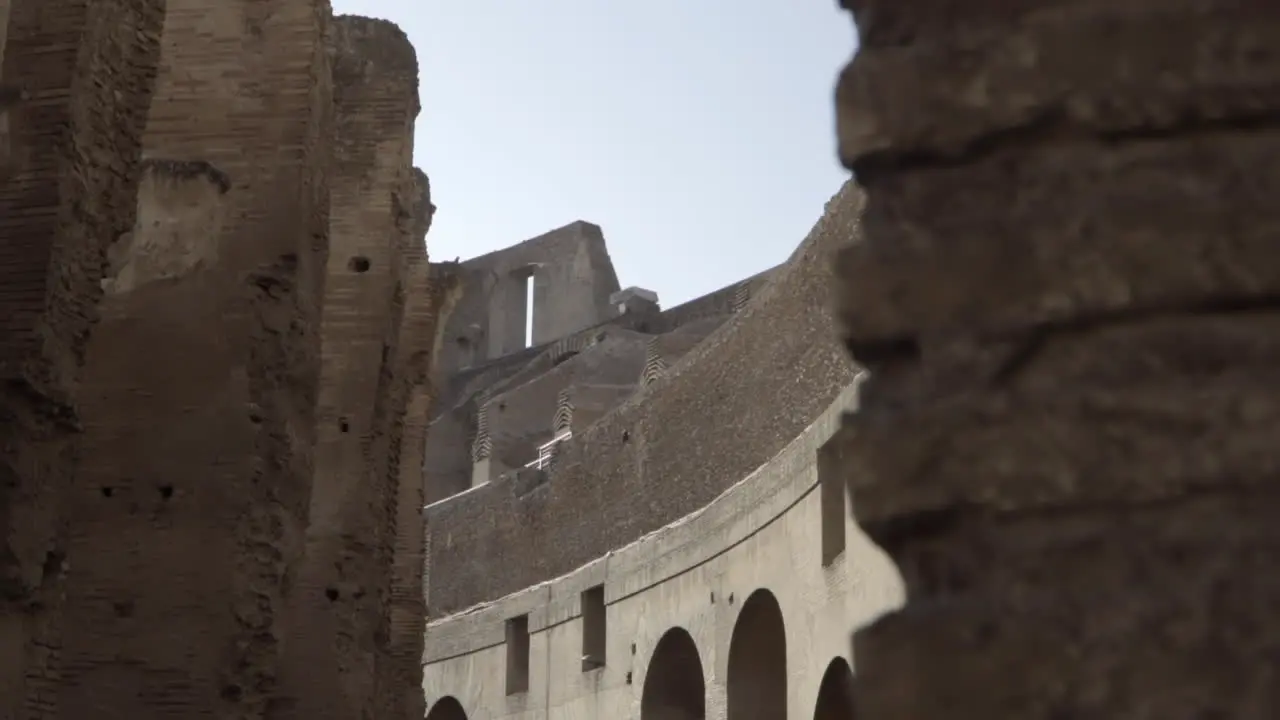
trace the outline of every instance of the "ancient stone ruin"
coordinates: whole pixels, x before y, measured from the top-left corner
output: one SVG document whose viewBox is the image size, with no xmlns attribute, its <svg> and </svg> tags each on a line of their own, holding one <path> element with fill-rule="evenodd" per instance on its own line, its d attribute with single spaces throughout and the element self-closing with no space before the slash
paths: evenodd
<svg viewBox="0 0 1280 720">
<path fill-rule="evenodd" d="M 3 36 L 0 207 L 0 381 L 1 513 L 0 718 L 223 717 L 421 717 L 423 460 L 431 358 L 440 313 L 456 281 L 448 266 L 428 264 L 424 240 L 433 212 L 426 176 L 412 166 L 413 123 L 418 111 L 416 54 L 402 32 L 386 21 L 333 16 L 321 0 L 203 2 L 196 0 L 6 0 L 0 7 Z"/>
<path fill-rule="evenodd" d="M 325 0 L 0 0 L 0 720 L 211 717 L 262 720 L 581 718 L 776 720 L 1207 717 L 1270 720 L 1280 705 L 1276 501 L 1266 484 L 1277 458 L 1270 301 L 1280 259 L 1269 234 L 1280 5 L 1192 0 L 1009 4 L 848 0 L 862 41 L 836 92 L 841 158 L 858 176 L 836 192 L 806 238 L 774 268 L 670 309 L 649 289 L 621 286 L 601 227 L 582 220 L 463 263 L 429 263 L 425 241 L 434 211 L 427 175 L 412 166 L 418 66 L 408 38 L 389 22 L 333 15 Z"/>
</svg>

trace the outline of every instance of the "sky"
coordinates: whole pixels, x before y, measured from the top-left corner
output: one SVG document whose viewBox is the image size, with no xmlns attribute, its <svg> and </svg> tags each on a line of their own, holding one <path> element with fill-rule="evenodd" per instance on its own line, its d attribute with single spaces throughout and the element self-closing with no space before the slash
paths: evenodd
<svg viewBox="0 0 1280 720">
<path fill-rule="evenodd" d="M 833 0 L 453 0 L 332 0 L 335 13 L 387 18 L 402 27 L 417 50 L 422 110 L 416 122 L 415 163 L 429 174 L 437 212 L 426 242 L 432 261 L 466 259 L 519 242 L 580 219 L 601 225 L 622 287 L 637 285 L 658 292 L 663 307 L 674 306 L 782 262 L 803 239 L 847 175 L 835 160 L 832 94 L 836 72 L 850 57 L 856 41 L 852 20 Z"/>
</svg>

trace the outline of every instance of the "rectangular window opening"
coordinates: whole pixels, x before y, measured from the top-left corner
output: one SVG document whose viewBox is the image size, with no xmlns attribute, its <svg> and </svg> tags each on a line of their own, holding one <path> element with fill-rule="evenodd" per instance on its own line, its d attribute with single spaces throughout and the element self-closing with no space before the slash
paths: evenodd
<svg viewBox="0 0 1280 720">
<path fill-rule="evenodd" d="M 528 614 L 506 620 L 505 632 L 506 658 L 506 695 L 512 695 L 527 692 L 529 687 L 530 653 L 530 642 Z"/>
<path fill-rule="evenodd" d="M 583 592 L 581 596 L 582 638 L 582 671 L 585 672 L 603 667 L 606 665 L 607 627 L 604 585 L 598 585 Z"/>
<path fill-rule="evenodd" d="M 535 291 L 534 274 L 530 273 L 525 280 L 526 305 L 525 320 L 525 348 L 532 347 L 534 343 L 533 337 L 534 315 L 534 299 Z"/>
<path fill-rule="evenodd" d="M 845 533 L 847 512 L 845 483 L 841 470 L 841 438 L 837 436 L 826 443 L 818 451 L 817 466 L 820 497 L 822 562 L 824 567 L 832 565 L 844 552 L 846 543 Z"/>
</svg>

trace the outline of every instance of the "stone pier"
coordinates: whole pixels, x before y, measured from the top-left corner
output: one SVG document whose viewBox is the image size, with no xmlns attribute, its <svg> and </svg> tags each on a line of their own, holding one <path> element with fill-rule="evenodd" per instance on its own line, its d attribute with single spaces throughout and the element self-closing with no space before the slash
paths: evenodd
<svg viewBox="0 0 1280 720">
<path fill-rule="evenodd" d="M 0 719 L 9 720 L 57 717 L 56 689 L 60 660 L 60 623 L 67 562 L 65 500 L 72 481 L 79 421 L 73 398 L 80 378 L 86 340 L 96 319 L 105 246 L 133 225 L 141 134 L 155 83 L 164 0 L 0 0 Z"/>
<path fill-rule="evenodd" d="M 1280 203 L 1280 5 L 1270 3 L 1146 0 L 963 3 L 845 0 L 858 22 L 861 50 L 841 78 L 837 95 L 841 155 L 867 193 L 863 240 L 841 254 L 842 314 L 848 350 L 872 372 L 844 432 L 844 457 L 859 522 L 896 560 L 908 585 L 908 604 L 855 636 L 859 717 L 869 720 L 972 720 L 996 718 L 1270 718 L 1280 706 L 1280 484 L 1280 307 Z"/>
<path fill-rule="evenodd" d="M 394 366 L 405 302 L 405 251 L 421 238 L 410 238 L 421 193 L 412 192 L 413 123 L 418 112 L 416 55 L 406 36 L 392 22 L 342 15 L 334 20 L 331 44 L 335 123 L 331 184 L 330 253 L 322 326 L 322 373 L 317 428 L 316 469 L 304 558 L 291 611 L 280 703 L 270 716 L 275 720 L 375 717 L 383 703 L 376 694 L 379 663 L 386 665 L 392 556 L 395 545 L 394 522 L 395 484 L 388 458 L 398 417 Z"/>
<path fill-rule="evenodd" d="M 111 247 L 102 321 L 90 342 L 85 382 L 79 395 L 86 435 L 81 461 L 69 502 L 72 525 L 62 711 L 67 718 L 263 718 L 274 693 L 290 577 L 301 553 L 310 495 L 319 358 L 319 313 L 327 251 L 327 150 L 332 100 L 324 40 L 330 10 L 324 0 L 231 1 L 169 0 L 155 101 L 147 119 L 144 145 L 146 176 L 137 197 L 137 225 Z"/>
</svg>

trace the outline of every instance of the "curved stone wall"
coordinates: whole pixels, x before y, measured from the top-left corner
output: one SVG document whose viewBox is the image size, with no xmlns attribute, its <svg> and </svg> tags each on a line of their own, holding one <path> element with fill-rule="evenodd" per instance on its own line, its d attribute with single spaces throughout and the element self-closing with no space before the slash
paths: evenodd
<svg viewBox="0 0 1280 720">
<path fill-rule="evenodd" d="M 855 238 L 862 199 L 851 181 L 838 192 L 806 240 L 741 312 L 670 368 L 662 378 L 562 446 L 549 480 L 528 491 L 508 477 L 432 505 L 426 513 L 430 583 L 429 612 L 433 616 L 452 612 L 526 588 L 568 572 L 706 505 L 739 479 L 761 466 L 801 433 L 853 378 L 853 367 L 834 338 L 828 277 L 832 250 Z"/>
<path fill-rule="evenodd" d="M 423 688 L 429 708 L 439 703 L 442 716 L 457 717 L 455 699 L 468 718 L 529 717 L 646 719 L 641 703 L 697 719 L 699 704 L 705 717 L 780 719 L 779 708 L 786 707 L 785 718 L 835 717 L 816 709 L 820 696 L 834 695 L 822 685 L 837 657 L 848 661 L 848 631 L 901 602 L 901 581 L 887 557 L 865 539 L 850 520 L 841 492 L 833 497 L 821 491 L 819 453 L 855 394 L 851 384 L 782 452 L 699 511 L 558 578 L 428 624 Z M 658 641 L 682 630 L 693 638 L 704 683 L 702 694 L 674 679 L 698 674 Z M 838 518 L 847 540 L 842 551 L 828 557 L 823 518 Z M 526 617 L 527 641 L 508 637 L 508 621 Z M 604 624 L 598 623 L 589 591 L 602 587 Z M 508 668 L 523 670 L 524 690 L 508 691 Z M 589 638 L 598 633 L 604 642 L 592 648 Z"/>
</svg>

